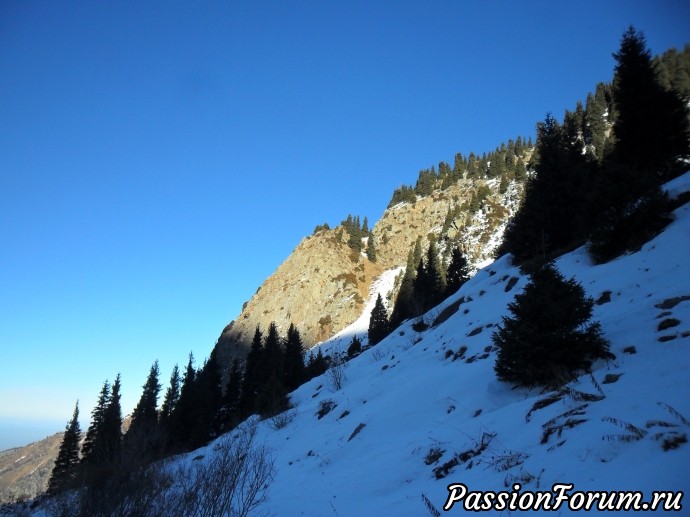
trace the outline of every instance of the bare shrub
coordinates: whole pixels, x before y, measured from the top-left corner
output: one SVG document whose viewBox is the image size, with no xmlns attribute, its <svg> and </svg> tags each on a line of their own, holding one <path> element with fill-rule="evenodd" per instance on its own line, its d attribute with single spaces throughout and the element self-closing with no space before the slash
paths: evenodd
<svg viewBox="0 0 690 517">
<path fill-rule="evenodd" d="M 326 374 L 331 391 L 337 391 L 341 389 L 346 379 L 345 370 L 345 362 L 340 356 L 335 356 L 335 357 L 326 373 Z"/>
<path fill-rule="evenodd" d="M 270 417 L 271 426 L 275 431 L 285 428 L 294 418 L 296 414 L 294 410 L 287 410 Z"/>
<path fill-rule="evenodd" d="M 175 473 L 175 484 L 166 505 L 167 515 L 175 515 L 215 516 L 220 515 L 247 516 L 266 499 L 269 487 L 275 475 L 274 460 L 266 446 L 255 444 L 257 422 L 248 422 L 234 433 L 230 433 L 219 439 L 213 447 L 213 452 L 206 461 L 200 461 L 193 464 L 179 467 Z"/>
</svg>

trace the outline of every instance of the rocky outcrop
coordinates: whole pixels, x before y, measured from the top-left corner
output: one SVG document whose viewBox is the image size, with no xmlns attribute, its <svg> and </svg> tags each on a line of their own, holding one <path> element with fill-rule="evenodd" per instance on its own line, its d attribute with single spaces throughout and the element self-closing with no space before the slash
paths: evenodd
<svg viewBox="0 0 690 517">
<path fill-rule="evenodd" d="M 328 339 L 357 319 L 364 307 L 373 280 L 384 271 L 405 265 L 408 253 L 419 236 L 427 247 L 430 235 L 435 235 L 444 250 L 459 244 L 473 263 L 478 263 L 490 256 L 502 233 L 505 224 L 517 205 L 520 190 L 514 182 L 505 194 L 498 193 L 498 180 L 463 180 L 443 191 L 439 190 L 412 203 L 401 203 L 388 209 L 372 229 L 377 251 L 377 262 L 370 262 L 364 254 L 353 251 L 348 245 L 349 234 L 341 227 L 331 230 L 321 230 L 303 240 L 244 306 L 239 316 L 224 329 L 215 348 L 222 365 L 228 365 L 232 358 L 244 355 L 249 347 L 257 325 L 265 331 L 271 322 L 275 322 L 281 335 L 285 335 L 291 322 L 297 326 L 307 347 Z M 487 195 L 478 210 L 471 211 L 468 204 L 482 187 Z"/>
<path fill-rule="evenodd" d="M 244 306 L 239 316 L 224 329 L 218 341 L 217 352 L 222 364 L 226 364 L 230 357 L 243 354 L 251 342 L 257 325 L 265 332 L 270 322 L 275 322 L 281 335 L 285 335 L 290 323 L 295 323 L 307 347 L 330 337 L 356 319 L 360 314 L 366 302 L 372 281 L 383 271 L 378 264 L 370 262 L 363 253 L 354 252 L 347 244 L 350 235 L 340 227 L 332 230 L 322 230 L 302 240 L 292 253 L 264 283 Z"/>
<path fill-rule="evenodd" d="M 427 248 L 431 234 L 440 243 L 442 250 L 451 246 L 459 245 L 471 263 L 477 264 L 491 257 L 502 234 L 505 224 L 517 208 L 522 186 L 513 182 L 504 194 L 498 192 L 499 182 L 495 180 L 475 180 L 465 179 L 444 190 L 436 190 L 431 195 L 420 198 L 414 203 L 400 203 L 386 210 L 382 217 L 374 226 L 373 233 L 377 250 L 377 261 L 384 270 L 405 264 L 409 250 L 413 248 L 416 240 L 421 237 L 423 249 Z M 484 186 L 491 192 L 482 202 L 479 210 L 473 212 L 468 208 L 472 198 Z M 451 218 L 447 220 L 450 211 Z"/>
</svg>

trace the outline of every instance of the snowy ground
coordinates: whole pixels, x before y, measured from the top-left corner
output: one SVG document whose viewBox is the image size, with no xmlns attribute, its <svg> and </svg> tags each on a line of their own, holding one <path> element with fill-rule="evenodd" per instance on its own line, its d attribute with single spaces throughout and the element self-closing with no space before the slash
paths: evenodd
<svg viewBox="0 0 690 517">
<path fill-rule="evenodd" d="M 285 516 L 432 515 L 429 505 L 441 511 L 449 493 L 447 485 L 463 482 L 470 490 L 510 491 L 516 482 L 525 490 L 550 491 L 554 483 L 573 483 L 575 490 L 641 490 L 644 501 L 650 501 L 653 490 L 686 491 L 690 488 L 690 442 L 665 452 L 663 443 L 690 432 L 690 203 L 676 210 L 676 221 L 640 251 L 594 267 L 583 248 L 561 257 L 556 264 L 566 278 L 575 277 L 596 301 L 594 319 L 600 321 L 617 359 L 597 362 L 592 375 L 585 375 L 562 391 L 559 399 L 549 405 L 537 403 L 555 395 L 538 390 L 515 389 L 495 379 L 491 333 L 507 312 L 506 306 L 528 281 L 505 257 L 479 271 L 460 291 L 424 317 L 429 324 L 453 303 L 458 309 L 440 325 L 415 333 L 409 321 L 377 345 L 346 364 L 344 386 L 336 391 L 326 374 L 300 387 L 291 396 L 290 423 L 277 431 L 269 420 L 260 423 L 258 441 L 269 446 L 275 459 L 276 476 L 259 514 Z M 371 300 L 361 319 L 323 347 L 340 350 L 355 334 L 365 337 Z M 372 288 L 371 299 L 389 290 L 396 272 L 391 270 Z M 690 189 L 690 173 L 668 186 L 673 195 Z M 659 331 L 660 323 L 675 319 L 681 323 Z M 320 419 L 316 413 L 328 403 L 334 407 Z M 191 455 L 213 455 L 212 445 Z M 682 514 L 690 512 L 690 501 L 684 501 Z M 460 502 L 449 513 L 464 513 Z M 566 507 L 551 515 L 570 513 Z"/>
<path fill-rule="evenodd" d="M 597 363 L 592 378 L 584 375 L 560 401 L 529 413 L 535 402 L 548 396 L 537 390 L 514 389 L 496 380 L 493 370 L 495 352 L 489 351 L 492 329 L 506 312 L 506 305 L 528 280 L 504 258 L 484 269 L 432 314 L 462 298 L 466 300 L 446 322 L 419 334 L 409 324 L 347 364 L 345 384 L 339 392 L 330 390 L 327 377 L 312 380 L 292 394 L 293 421 L 279 432 L 264 423 L 261 436 L 275 452 L 277 474 L 264 510 L 270 515 L 426 515 L 425 496 L 439 511 L 444 506 L 450 483 L 464 483 L 472 490 L 509 490 L 516 479 L 527 490 L 550 490 L 554 483 L 574 483 L 574 490 L 640 490 L 648 501 L 653 490 L 687 490 L 690 486 L 690 443 L 665 452 L 661 445 L 671 432 L 690 434 L 690 428 L 671 408 L 690 421 L 690 298 L 668 308 L 674 298 L 690 295 L 690 205 L 676 210 L 676 221 L 640 251 L 603 265 L 593 266 L 582 248 L 556 261 L 566 278 L 575 277 L 595 300 L 608 290 L 612 301 L 595 306 L 594 318 L 600 321 L 617 360 Z M 445 478 L 437 479 L 433 470 L 463 452 L 473 449 L 492 435 L 487 448 L 479 455 L 450 469 Z M 671 194 L 690 189 L 690 175 L 670 184 Z M 316 413 L 326 399 L 337 406 L 320 420 Z M 635 433 L 624 426 L 629 423 L 645 433 L 639 440 L 616 437 Z M 682 322 L 677 326 L 658 332 L 659 324 L 670 317 Z M 597 401 L 581 401 L 578 392 L 594 395 Z M 512 276 L 519 279 L 510 291 L 505 291 Z M 555 430 L 545 443 L 541 443 L 547 428 Z M 468 350 L 454 361 L 454 355 L 464 345 Z M 585 421 L 569 429 L 568 419 Z M 358 435 L 351 436 L 364 423 Z"/>
</svg>

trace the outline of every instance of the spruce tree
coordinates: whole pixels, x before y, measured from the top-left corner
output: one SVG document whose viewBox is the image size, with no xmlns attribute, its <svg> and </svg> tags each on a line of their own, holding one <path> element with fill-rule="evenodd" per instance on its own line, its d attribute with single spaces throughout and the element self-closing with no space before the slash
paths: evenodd
<svg viewBox="0 0 690 517">
<path fill-rule="evenodd" d="M 506 229 L 499 253 L 512 253 L 515 263 L 522 264 L 529 260 L 547 260 L 557 251 L 566 251 L 586 241 L 587 227 L 585 205 L 587 201 L 587 186 L 591 180 L 592 170 L 583 155 L 571 141 L 576 140 L 575 135 L 564 130 L 551 115 L 547 114 L 545 121 L 537 125 L 537 148 L 539 156 L 536 166 L 536 176 L 526 183 L 524 201 Z"/>
<path fill-rule="evenodd" d="M 412 249 L 408 254 L 407 264 L 396 299 L 390 321 L 391 327 L 396 327 L 406 319 L 416 315 L 416 304 L 414 298 L 414 285 L 417 267 L 414 261 L 414 253 Z"/>
<path fill-rule="evenodd" d="M 121 406 L 121 377 L 119 372 L 111 388 L 110 399 L 104 415 L 103 428 L 103 450 L 105 455 L 106 461 L 114 463 L 118 460 L 121 452 L 122 430 L 122 426 L 123 420 Z"/>
<path fill-rule="evenodd" d="M 627 250 L 636 249 L 669 222 L 667 196 L 661 190 L 662 183 L 674 177 L 687 167 L 687 161 L 690 157 L 690 126 L 687 109 L 684 102 L 675 92 L 667 90 L 661 85 L 642 34 L 631 28 L 624 34 L 619 52 L 613 55 L 617 60 L 613 89 L 616 118 L 614 126 L 615 142 L 613 149 L 604 159 L 590 206 L 591 227 L 589 251 L 596 262 L 604 262 Z"/>
<path fill-rule="evenodd" d="M 281 341 L 275 321 L 270 323 L 264 344 L 264 362 L 266 375 L 265 380 L 260 386 L 257 396 L 257 409 L 260 414 L 264 416 L 271 416 L 278 413 L 287 407 L 287 392 L 283 384 L 284 360 Z"/>
<path fill-rule="evenodd" d="M 379 293 L 374 307 L 371 313 L 368 331 L 368 341 L 370 346 L 376 345 L 390 333 L 389 321 L 387 312 L 381 296 Z"/>
<path fill-rule="evenodd" d="M 52 495 L 56 494 L 67 488 L 71 488 L 75 480 L 79 463 L 79 444 L 81 436 L 81 431 L 79 421 L 79 406 L 76 402 L 72 418 L 66 426 L 62 441 L 59 449 L 58 454 L 48 485 L 48 493 Z"/>
<path fill-rule="evenodd" d="M 414 298 L 420 307 L 418 314 L 425 312 L 440 302 L 443 298 L 445 291 L 445 281 L 437 247 L 434 239 L 431 239 L 427 251 L 426 261 L 423 261 L 418 265 L 416 277 L 414 281 Z"/>
<path fill-rule="evenodd" d="M 284 386 L 288 392 L 293 391 L 303 383 L 305 379 L 305 367 L 304 362 L 305 350 L 298 329 L 291 323 L 288 329 L 285 347 L 284 370 Z"/>
<path fill-rule="evenodd" d="M 306 373 L 308 380 L 313 378 L 321 375 L 326 372 L 328 368 L 328 364 L 325 358 L 322 353 L 320 346 L 315 356 L 313 351 L 310 352 L 306 367 Z"/>
<path fill-rule="evenodd" d="M 92 416 L 90 425 L 86 433 L 82 448 L 82 456 L 81 463 L 85 465 L 97 465 L 101 460 L 99 453 L 99 447 L 106 417 L 105 416 L 110 400 L 111 389 L 108 379 L 103 384 L 96 405 L 92 411 Z"/>
<path fill-rule="evenodd" d="M 571 380 L 578 371 L 589 369 L 593 359 L 609 357 L 608 342 L 603 338 L 599 322 L 591 322 L 593 299 L 586 297 L 583 287 L 573 279 L 566 281 L 551 262 L 533 272 L 530 281 L 521 293 L 507 306 L 512 316 L 503 318 L 502 323 L 492 337 L 493 342 L 498 348 L 495 369 L 497 377 L 501 380 L 528 387 L 538 386 L 557 387 Z"/>
<path fill-rule="evenodd" d="M 151 458 L 157 454 L 160 443 L 158 428 L 158 414 L 157 407 L 160 390 L 158 361 L 155 361 L 151 368 L 143 389 L 140 399 L 132 414 L 130 426 L 124 438 L 124 445 L 128 453 Z M 144 461 L 148 458 L 142 458 Z"/>
<path fill-rule="evenodd" d="M 265 382 L 266 378 L 264 371 L 264 355 L 262 337 L 262 332 L 257 324 L 252 342 L 251 347 L 246 359 L 239 406 L 242 419 L 245 418 L 256 412 L 256 397 L 261 385 Z"/>
<path fill-rule="evenodd" d="M 194 386 L 197 374 L 194 364 L 194 354 L 190 352 L 187 365 L 184 372 L 180 392 L 179 398 L 172 411 L 169 421 L 169 426 L 167 439 L 169 452 L 176 452 L 189 450 L 190 442 L 190 432 L 193 424 L 195 400 L 195 390 Z"/>
<path fill-rule="evenodd" d="M 234 428 L 240 421 L 239 401 L 241 392 L 241 388 L 242 376 L 238 360 L 234 359 L 232 364 L 223 396 L 222 404 L 219 415 L 220 426 L 222 431 L 227 431 Z"/>
<path fill-rule="evenodd" d="M 352 339 L 348 347 L 347 352 L 348 358 L 352 358 L 358 356 L 362 351 L 362 341 L 355 335 Z"/>
<path fill-rule="evenodd" d="M 459 247 L 454 247 L 451 253 L 451 260 L 446 277 L 446 288 L 445 295 L 448 296 L 457 292 L 460 288 L 470 277 L 469 269 L 469 265 L 464 255 Z"/>
<path fill-rule="evenodd" d="M 367 257 L 371 262 L 376 262 L 377 257 L 376 256 L 376 250 L 373 233 L 369 232 L 366 251 Z"/>
<path fill-rule="evenodd" d="M 159 417 L 159 426 L 164 437 L 167 437 L 169 430 L 171 416 L 178 401 L 180 396 L 180 388 L 181 380 L 179 370 L 179 366 L 175 364 L 172 371 L 168 387 L 165 394 Z"/>
<path fill-rule="evenodd" d="M 630 27 L 623 36 L 619 50 L 614 56 L 616 60 L 614 83 L 614 98 L 617 115 L 614 130 L 616 137 L 616 154 L 619 161 L 628 166 L 638 175 L 652 177 L 659 184 L 675 176 L 687 168 L 685 160 L 690 159 L 690 131 L 686 104 L 676 93 L 663 87 L 654 66 L 643 34 Z M 638 196 L 648 190 L 644 184 L 637 186 L 642 189 Z"/>
</svg>

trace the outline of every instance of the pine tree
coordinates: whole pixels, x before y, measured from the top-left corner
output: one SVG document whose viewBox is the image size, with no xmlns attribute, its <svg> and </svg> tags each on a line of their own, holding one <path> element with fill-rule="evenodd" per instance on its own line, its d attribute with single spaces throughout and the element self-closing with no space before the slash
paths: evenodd
<svg viewBox="0 0 690 517">
<path fill-rule="evenodd" d="M 631 27 L 624 35 L 619 52 L 614 55 L 617 62 L 613 87 L 616 118 L 614 125 L 615 143 L 612 152 L 605 156 L 590 205 L 591 227 L 589 251 L 595 262 L 604 262 L 627 250 L 639 247 L 668 223 L 668 200 L 660 185 L 686 168 L 686 162 L 690 157 L 690 125 L 686 106 L 676 93 L 665 89 L 660 83 L 643 36 Z"/>
<path fill-rule="evenodd" d="M 222 394 L 221 373 L 217 357 L 216 349 L 213 349 L 210 355 L 197 375 L 194 385 L 194 398 L 195 402 L 194 413 L 194 432 L 192 438 L 192 447 L 202 446 L 217 436 L 222 426 L 220 419 L 223 400 Z"/>
<path fill-rule="evenodd" d="M 221 408 L 219 414 L 220 427 L 222 431 L 227 431 L 234 428 L 240 421 L 239 401 L 240 399 L 242 377 L 238 360 L 234 358 L 230 371 L 224 394 Z"/>
<path fill-rule="evenodd" d="M 180 396 L 172 411 L 169 421 L 169 426 L 167 439 L 168 443 L 167 447 L 170 452 L 177 452 L 189 449 L 191 438 L 191 429 L 193 425 L 193 417 L 195 402 L 195 391 L 194 386 L 197 374 L 194 364 L 194 354 L 190 352 L 187 364 L 180 389 Z"/>
<path fill-rule="evenodd" d="M 102 436 L 103 444 L 102 450 L 104 451 L 105 457 L 107 462 L 116 462 L 119 458 L 121 452 L 122 430 L 122 425 L 123 421 L 121 407 L 121 378 L 119 372 L 111 388 L 110 399 L 104 415 Z"/>
<path fill-rule="evenodd" d="M 387 311 L 380 294 L 379 294 L 374 307 L 371 313 L 368 331 L 368 337 L 369 345 L 371 346 L 375 345 L 388 335 L 390 331 Z"/>
<path fill-rule="evenodd" d="M 301 385 L 305 379 L 305 368 L 304 361 L 305 351 L 300 334 L 296 327 L 291 323 L 288 329 L 285 347 L 284 370 L 284 385 L 287 391 L 291 392 Z"/>
<path fill-rule="evenodd" d="M 614 130 L 616 137 L 616 152 L 617 160 L 628 166 L 640 176 L 639 192 L 631 193 L 638 196 L 649 190 L 649 186 L 657 185 L 675 176 L 687 168 L 685 160 L 690 158 L 690 128 L 688 122 L 688 110 L 683 100 L 674 92 L 666 89 L 661 85 L 657 71 L 653 65 L 643 34 L 630 27 L 623 36 L 619 51 L 614 55 L 616 62 L 614 84 L 614 98 L 617 115 Z M 647 176 L 651 179 L 643 181 Z"/>
<path fill-rule="evenodd" d="M 591 152 L 599 163 L 603 158 L 604 154 L 607 128 L 606 114 L 608 110 L 605 97 L 605 87 L 603 83 L 598 83 L 596 89 L 595 95 L 588 94 L 586 101 L 585 114 L 585 143 L 588 147 L 589 152 Z"/>
<path fill-rule="evenodd" d="M 469 265 L 464 255 L 459 247 L 454 247 L 451 253 L 451 260 L 446 277 L 446 288 L 445 295 L 448 296 L 457 292 L 460 288 L 470 277 L 469 269 Z"/>
<path fill-rule="evenodd" d="M 263 352 L 266 375 L 265 381 L 261 383 L 257 397 L 257 409 L 260 414 L 266 416 L 271 416 L 278 413 L 287 407 L 287 392 L 283 384 L 284 359 L 281 344 L 281 340 L 275 323 L 271 322 L 265 339 Z"/>
<path fill-rule="evenodd" d="M 242 418 L 245 418 L 252 414 L 256 411 L 256 396 L 261 385 L 265 382 L 266 378 L 263 361 L 264 354 L 262 340 L 262 333 L 258 325 L 257 325 L 252 342 L 251 348 L 246 360 L 240 400 L 240 413 Z"/>
<path fill-rule="evenodd" d="M 376 250 L 374 238 L 373 233 L 369 232 L 366 251 L 367 257 L 371 262 L 376 262 L 377 257 L 376 256 Z"/>
<path fill-rule="evenodd" d="M 309 356 L 306 367 L 306 373 L 308 380 L 321 375 L 326 372 L 328 368 L 328 364 L 325 358 L 322 353 L 321 348 L 319 348 L 315 356 L 312 350 Z"/>
<path fill-rule="evenodd" d="M 79 408 L 77 402 L 71 419 L 66 426 L 65 430 L 48 486 L 48 493 L 53 495 L 63 490 L 72 486 L 76 477 L 79 464 L 79 444 L 81 436 L 81 431 L 79 421 Z"/>
<path fill-rule="evenodd" d="M 548 263 L 533 273 L 530 281 L 522 293 L 518 294 L 508 308 L 512 316 L 503 318 L 501 327 L 492 336 L 493 342 L 498 348 L 495 370 L 497 377 L 501 380 L 528 387 L 536 386 L 557 387 L 570 380 L 579 371 L 588 369 L 593 359 L 609 357 L 608 342 L 604 339 L 599 322 L 591 322 L 593 300 L 585 295 L 584 289 L 573 279 L 566 281 L 552 263 Z"/>
<path fill-rule="evenodd" d="M 443 298 L 445 291 L 445 280 L 435 240 L 431 239 L 427 251 L 426 260 L 419 263 L 415 280 L 414 281 L 414 293 L 413 297 L 420 306 L 419 314 L 428 310 L 440 302 Z"/>
<path fill-rule="evenodd" d="M 159 418 L 159 424 L 163 435 L 167 437 L 169 430 L 171 416 L 180 397 L 180 386 L 181 380 L 179 370 L 179 366 L 175 363 L 170 378 L 169 385 L 166 391 L 160 413 Z"/>
<path fill-rule="evenodd" d="M 414 297 L 414 284 L 416 276 L 417 265 L 415 263 L 415 253 L 411 249 L 408 255 L 407 264 L 396 299 L 390 321 L 392 329 L 397 326 L 405 320 L 417 314 L 417 309 Z M 419 260 L 421 261 L 421 255 Z"/>
<path fill-rule="evenodd" d="M 352 358 L 358 356 L 362 351 L 362 341 L 355 335 L 352 339 L 348 347 L 347 352 L 348 358 Z"/>
<path fill-rule="evenodd" d="M 587 228 L 585 217 L 586 187 L 591 180 L 591 169 L 580 151 L 569 142 L 576 138 L 572 133 L 568 134 L 551 115 L 547 114 L 545 121 L 537 125 L 537 148 L 539 156 L 536 166 L 536 176 L 528 181 L 525 188 L 525 197 L 518 212 L 508 224 L 499 253 L 512 253 L 515 263 L 522 264 L 529 260 L 546 260 L 556 251 L 564 251 L 582 243 L 586 240 Z"/>
<path fill-rule="evenodd" d="M 158 378 L 159 374 L 158 361 L 155 361 L 150 370 L 149 375 L 143 387 L 143 391 L 140 399 L 132 414 L 132 419 L 128 430 L 123 439 L 123 446 L 128 456 L 131 461 L 145 463 L 156 457 L 162 444 L 160 429 L 158 423 L 158 413 L 157 409 L 158 397 L 161 388 Z"/>
<path fill-rule="evenodd" d="M 105 416 L 110 400 L 111 390 L 109 380 L 105 380 L 103 385 L 96 405 L 92 411 L 92 415 L 91 422 L 86 434 L 82 448 L 82 455 L 81 464 L 94 465 L 101 461 L 99 448 L 105 420 Z"/>
</svg>

